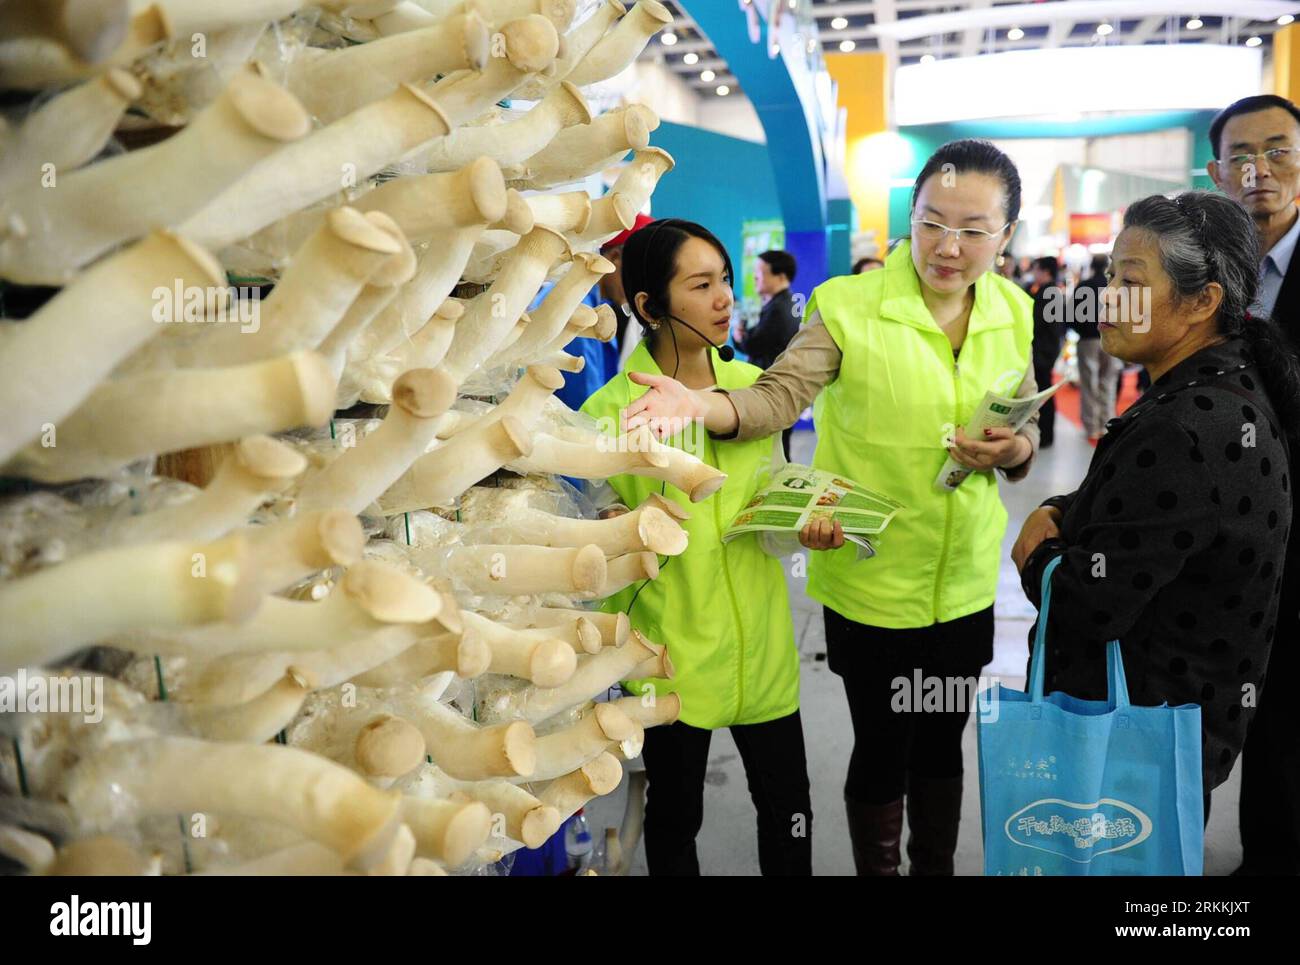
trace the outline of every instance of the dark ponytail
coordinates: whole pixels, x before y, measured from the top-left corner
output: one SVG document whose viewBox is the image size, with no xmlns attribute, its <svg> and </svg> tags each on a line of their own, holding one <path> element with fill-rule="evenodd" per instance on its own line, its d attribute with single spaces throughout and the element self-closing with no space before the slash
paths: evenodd
<svg viewBox="0 0 1300 965">
<path fill-rule="evenodd" d="M 1258 290 L 1259 241 L 1252 219 L 1240 205 L 1224 195 L 1203 191 L 1188 191 L 1171 200 L 1159 194 L 1144 198 L 1129 206 L 1124 215 L 1124 227 L 1149 230 L 1156 236 L 1163 268 L 1181 299 L 1193 296 L 1215 281 L 1224 289 L 1218 319 L 1220 334 L 1241 339 L 1255 364 L 1268 397 L 1293 453 L 1300 453 L 1300 364 L 1296 361 L 1295 348 L 1271 319 L 1251 316 L 1249 310 Z"/>
</svg>

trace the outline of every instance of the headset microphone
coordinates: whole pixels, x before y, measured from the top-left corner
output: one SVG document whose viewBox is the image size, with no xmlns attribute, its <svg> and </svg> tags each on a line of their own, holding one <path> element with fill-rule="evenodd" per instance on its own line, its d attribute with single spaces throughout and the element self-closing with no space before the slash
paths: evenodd
<svg viewBox="0 0 1300 965">
<path fill-rule="evenodd" d="M 727 362 L 732 361 L 735 356 L 735 350 L 729 345 L 724 345 L 716 348 L 722 361 Z M 689 329 L 696 334 L 707 343 L 712 343 L 709 339 L 703 335 L 700 331 L 676 316 L 670 315 L 668 317 Z"/>
</svg>

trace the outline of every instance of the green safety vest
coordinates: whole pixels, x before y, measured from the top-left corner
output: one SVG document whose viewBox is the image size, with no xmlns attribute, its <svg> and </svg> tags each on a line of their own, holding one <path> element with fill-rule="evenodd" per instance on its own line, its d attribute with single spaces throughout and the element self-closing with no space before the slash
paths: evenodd
<svg viewBox="0 0 1300 965">
<path fill-rule="evenodd" d="M 754 495 L 758 475 L 771 464 L 773 437 L 739 443 L 715 441 L 702 431 L 666 439 L 667 444 L 687 449 L 729 477 L 717 493 L 698 503 L 691 503 L 688 495 L 659 480 L 625 474 L 610 478 L 608 482 L 631 510 L 655 492 L 681 504 L 692 516 L 682 524 L 690 535 L 687 551 L 662 563 L 658 579 L 632 585 L 601 604 L 606 612 L 629 612 L 630 623 L 653 641 L 666 645 L 675 670 L 673 680 L 625 681 L 629 693 L 642 694 L 649 683 L 657 695 L 676 692 L 682 700 L 681 720 L 692 726 L 711 729 L 737 724 L 759 723 L 789 715 L 799 708 L 799 662 L 782 562 L 764 553 L 751 534 L 723 544 L 720 536 Z M 600 421 L 604 430 L 617 435 L 619 412 L 649 389 L 628 379 L 626 372 L 662 374 L 644 342 L 630 356 L 623 371 L 589 398 L 581 410 Z M 711 349 L 719 388 L 737 389 L 749 386 L 762 372 L 757 367 L 740 361 L 723 362 Z"/>
<path fill-rule="evenodd" d="M 1014 282 L 986 272 L 975 283 L 974 303 L 958 362 L 954 361 L 951 345 L 924 303 L 908 242 L 903 242 L 888 257 L 882 270 L 829 280 L 814 290 L 807 314 L 817 311 L 844 356 L 837 377 L 821 391 L 813 408 L 818 439 L 813 465 L 842 475 L 905 504 L 878 541 L 876 557 L 859 561 L 853 546 L 811 553 L 808 594 L 852 621 L 887 628 L 913 628 L 949 621 L 987 608 L 994 601 L 1007 514 L 998 494 L 995 472 L 973 472 L 953 494 L 937 490 L 933 484 L 947 457 L 945 438 L 968 421 L 987 390 L 1013 396 L 1029 364 L 1032 338 L 1032 300 Z"/>
</svg>

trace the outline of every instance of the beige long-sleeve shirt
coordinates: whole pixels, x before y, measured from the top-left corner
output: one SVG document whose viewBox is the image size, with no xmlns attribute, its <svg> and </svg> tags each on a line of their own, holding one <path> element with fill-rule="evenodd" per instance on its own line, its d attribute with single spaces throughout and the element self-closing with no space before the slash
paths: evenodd
<svg viewBox="0 0 1300 965">
<path fill-rule="evenodd" d="M 804 326 L 798 331 L 781 356 L 748 388 L 726 392 L 739 415 L 738 429 L 730 434 L 714 434 L 716 438 L 744 441 L 769 435 L 793 425 L 823 387 L 837 377 L 842 359 L 842 352 L 818 314 L 814 311 Z M 1039 444 L 1038 413 L 1017 433 L 1027 438 L 1031 445 L 1031 457 L 1015 467 L 1000 470 L 1009 481 L 1018 481 L 1026 476 L 1036 456 Z M 1031 361 L 1016 394 L 1016 398 L 1025 398 L 1038 392 Z"/>
</svg>

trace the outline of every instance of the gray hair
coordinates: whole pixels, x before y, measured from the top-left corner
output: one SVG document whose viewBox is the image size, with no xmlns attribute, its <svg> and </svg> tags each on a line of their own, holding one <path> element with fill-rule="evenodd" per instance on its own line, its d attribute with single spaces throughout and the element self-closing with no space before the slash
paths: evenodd
<svg viewBox="0 0 1300 965">
<path fill-rule="evenodd" d="M 1257 234 L 1251 218 L 1238 203 L 1223 195 L 1204 191 L 1188 191 L 1171 200 L 1159 194 L 1143 198 L 1126 209 L 1123 226 L 1148 230 L 1156 236 L 1162 267 L 1181 299 L 1196 295 L 1212 282 L 1216 282 L 1224 289 L 1219 311 L 1220 331 L 1225 335 L 1238 334 L 1258 289 L 1259 247 Z"/>
</svg>

